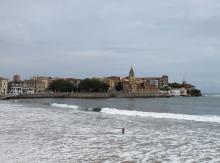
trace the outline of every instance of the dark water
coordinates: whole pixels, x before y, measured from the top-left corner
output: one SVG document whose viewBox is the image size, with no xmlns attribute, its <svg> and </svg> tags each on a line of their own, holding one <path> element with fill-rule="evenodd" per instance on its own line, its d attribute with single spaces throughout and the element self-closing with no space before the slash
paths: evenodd
<svg viewBox="0 0 220 163">
<path fill-rule="evenodd" d="M 37 105 L 41 104 L 42 105 L 46 105 L 55 103 L 72 105 L 76 105 L 84 107 L 90 107 L 111 108 L 115 108 L 125 110 L 132 110 L 148 112 L 171 113 L 181 114 L 198 115 L 220 115 L 220 96 L 216 95 L 211 95 L 213 96 L 201 97 L 190 97 L 168 98 L 139 98 L 133 99 L 123 98 L 101 99 L 45 99 L 31 99 L 19 100 L 20 102 L 27 103 L 25 104 L 30 103 L 30 105 L 36 104 Z"/>
<path fill-rule="evenodd" d="M 31 99 L 8 101 L 0 101 L 0 162 L 20 163 L 39 162 L 78 162 L 111 163 L 127 161 L 131 161 L 140 163 L 145 162 L 220 162 L 220 97 L 216 95 L 194 98 L 158 98 L 152 99 L 115 99 Z M 103 109 L 99 112 L 94 112 L 90 110 L 94 107 L 99 107 Z M 125 128 L 125 134 L 120 133 L 122 128 Z"/>
</svg>

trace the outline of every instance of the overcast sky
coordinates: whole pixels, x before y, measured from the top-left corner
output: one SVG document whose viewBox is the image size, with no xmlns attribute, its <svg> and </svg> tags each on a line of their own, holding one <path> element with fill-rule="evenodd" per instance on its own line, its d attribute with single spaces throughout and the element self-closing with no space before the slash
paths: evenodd
<svg viewBox="0 0 220 163">
<path fill-rule="evenodd" d="M 111 75 L 126 76 L 131 66 L 133 66 L 137 76 L 160 76 L 164 74 L 169 75 L 171 81 L 175 81 L 180 82 L 184 79 L 194 84 L 205 92 L 220 92 L 220 0 L 18 0 L 0 0 L 0 76 L 11 78 L 16 73 L 20 74 L 23 78 L 28 78 L 34 75 L 42 75 L 83 78 L 89 76 L 107 76 Z"/>
</svg>

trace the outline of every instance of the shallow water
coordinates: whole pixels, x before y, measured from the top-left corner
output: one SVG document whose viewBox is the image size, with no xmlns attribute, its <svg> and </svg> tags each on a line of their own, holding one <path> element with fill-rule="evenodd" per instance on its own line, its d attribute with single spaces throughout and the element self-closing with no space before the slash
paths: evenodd
<svg viewBox="0 0 220 163">
<path fill-rule="evenodd" d="M 220 98 L 208 96 L 210 97 L 192 98 L 145 99 L 41 99 L 31 99 L 11 101 L 0 101 L 0 162 L 20 163 L 39 162 L 58 162 L 112 162 L 112 163 L 125 161 L 148 162 L 220 162 L 220 122 L 218 121 L 220 116 Z M 105 108 L 100 112 L 93 112 L 86 108 L 96 107 Z M 125 128 L 125 135 L 121 134 L 121 128 Z"/>
</svg>

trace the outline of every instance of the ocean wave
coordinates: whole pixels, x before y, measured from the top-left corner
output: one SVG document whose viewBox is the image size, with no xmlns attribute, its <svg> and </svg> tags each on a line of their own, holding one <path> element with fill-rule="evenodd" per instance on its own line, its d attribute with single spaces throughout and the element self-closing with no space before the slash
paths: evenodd
<svg viewBox="0 0 220 163">
<path fill-rule="evenodd" d="M 96 107 L 82 107 L 78 105 L 74 105 L 62 104 L 54 103 L 50 105 L 53 107 L 64 108 L 75 109 L 79 110 L 88 111 L 100 112 L 102 108 Z"/>
<path fill-rule="evenodd" d="M 155 118 L 162 119 L 168 119 L 183 120 L 192 121 L 203 122 L 207 122 L 220 123 L 220 116 L 208 115 L 189 115 L 185 114 L 167 113 L 148 112 L 147 112 L 132 110 L 122 110 L 115 108 L 108 108 L 90 107 L 82 107 L 78 105 L 74 105 L 62 104 L 55 103 L 51 104 L 52 107 L 67 108 L 81 110 L 86 111 L 99 112 L 107 114 L 118 115 L 132 116 L 145 117 Z"/>
<path fill-rule="evenodd" d="M 76 109 L 80 109 L 80 106 L 76 105 L 73 105 L 63 104 L 54 103 L 50 105 L 53 107 L 65 108 Z"/>
<path fill-rule="evenodd" d="M 220 94 L 207 94 L 205 95 L 203 96 L 205 97 L 220 97 Z"/>
<path fill-rule="evenodd" d="M 103 113 L 117 115 L 135 116 L 144 117 L 157 118 L 164 119 L 168 119 L 185 120 L 189 121 L 206 122 L 211 122 L 220 123 L 220 116 L 204 115 L 189 115 L 183 114 L 165 113 L 147 112 L 137 111 L 121 110 L 114 108 L 104 108 L 100 111 Z"/>
</svg>

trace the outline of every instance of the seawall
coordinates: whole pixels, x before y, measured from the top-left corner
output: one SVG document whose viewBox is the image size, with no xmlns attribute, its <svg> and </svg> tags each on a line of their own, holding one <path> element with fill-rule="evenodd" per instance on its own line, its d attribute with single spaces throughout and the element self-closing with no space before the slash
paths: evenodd
<svg viewBox="0 0 220 163">
<path fill-rule="evenodd" d="M 16 99 L 33 98 L 148 98 L 165 97 L 170 97 L 170 96 L 166 94 L 156 93 L 38 93 L 34 94 L 27 94 L 12 96 L 13 95 L 7 96 L 0 98 L 1 100 Z"/>
</svg>

